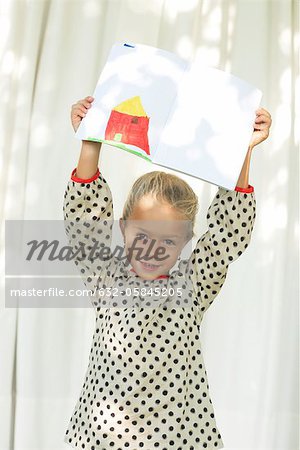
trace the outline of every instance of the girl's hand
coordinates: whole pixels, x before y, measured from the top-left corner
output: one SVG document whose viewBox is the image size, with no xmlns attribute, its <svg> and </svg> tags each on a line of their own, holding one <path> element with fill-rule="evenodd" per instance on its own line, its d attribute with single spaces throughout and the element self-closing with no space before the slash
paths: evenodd
<svg viewBox="0 0 300 450">
<path fill-rule="evenodd" d="M 272 119 L 270 114 L 267 110 L 263 108 L 260 108 L 254 112 L 256 112 L 256 119 L 254 125 L 254 129 L 249 146 L 251 148 L 252 148 L 260 143 L 266 139 L 269 135 L 269 130 L 271 126 L 272 122 Z"/>
<path fill-rule="evenodd" d="M 93 96 L 88 96 L 83 99 L 72 105 L 71 112 L 71 120 L 74 131 L 76 132 L 80 124 L 82 119 L 86 114 L 88 110 L 91 106 L 91 104 L 94 100 Z"/>
</svg>

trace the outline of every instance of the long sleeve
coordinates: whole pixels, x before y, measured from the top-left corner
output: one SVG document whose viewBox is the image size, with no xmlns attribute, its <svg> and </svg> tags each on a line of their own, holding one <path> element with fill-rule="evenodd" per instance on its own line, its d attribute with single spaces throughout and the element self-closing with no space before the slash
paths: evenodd
<svg viewBox="0 0 300 450">
<path fill-rule="evenodd" d="M 82 277 L 86 287 L 94 290 L 99 280 L 104 282 L 109 262 L 109 259 L 105 260 L 109 253 L 101 252 L 101 248 L 110 249 L 113 223 L 113 202 L 111 192 L 106 180 L 100 173 L 98 169 L 95 175 L 89 179 L 80 179 L 75 175 L 76 169 L 74 169 L 69 180 L 65 191 L 63 207 L 64 217 L 65 231 L 74 256 L 74 261 L 80 271 Z"/>
<path fill-rule="evenodd" d="M 196 245 L 188 261 L 186 270 L 192 281 L 193 288 L 200 306 L 202 314 L 207 310 L 220 291 L 224 283 L 227 273 L 229 264 L 238 259 L 249 245 L 256 215 L 256 203 L 254 189 L 250 184 L 247 188 L 236 188 L 234 191 L 219 187 L 208 209 L 206 217 L 208 229 L 198 240 Z"/>
</svg>

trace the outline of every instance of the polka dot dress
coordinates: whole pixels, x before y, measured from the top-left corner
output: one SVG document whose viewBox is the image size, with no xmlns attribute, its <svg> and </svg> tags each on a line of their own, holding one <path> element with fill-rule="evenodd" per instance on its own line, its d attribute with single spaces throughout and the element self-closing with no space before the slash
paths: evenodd
<svg viewBox="0 0 300 450">
<path fill-rule="evenodd" d="M 90 296 L 95 313 L 95 325 L 87 370 L 82 388 L 65 433 L 64 442 L 75 448 L 90 450 L 158 449 L 171 450 L 219 449 L 225 447 L 217 426 L 210 394 L 200 341 L 200 325 L 204 314 L 216 297 L 224 283 L 229 265 L 239 257 L 249 244 L 255 217 L 255 198 L 253 186 L 232 191 L 219 187 L 206 214 L 208 229 L 199 239 L 189 258 L 180 262 L 178 268 L 153 280 L 142 280 L 124 260 L 114 256 L 107 260 L 96 258 L 76 258 L 76 263 L 86 285 L 90 290 L 101 287 L 111 293 L 101 297 Z M 89 181 L 76 178 L 75 168 L 65 191 L 64 206 L 65 229 L 74 251 L 85 245 L 90 250 L 94 242 L 100 240 L 100 247 L 111 243 L 113 208 L 112 196 L 107 182 L 99 171 Z M 141 287 L 159 289 L 156 297 L 141 294 Z M 111 294 L 113 288 L 119 293 L 115 298 Z M 128 296 L 128 289 L 136 294 Z M 184 293 L 179 299 L 177 292 Z"/>
</svg>

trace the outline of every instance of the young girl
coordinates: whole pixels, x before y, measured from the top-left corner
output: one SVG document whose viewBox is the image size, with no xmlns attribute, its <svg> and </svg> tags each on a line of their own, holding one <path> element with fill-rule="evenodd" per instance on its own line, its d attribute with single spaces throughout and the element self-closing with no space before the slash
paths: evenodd
<svg viewBox="0 0 300 450">
<path fill-rule="evenodd" d="M 77 256 L 75 260 L 88 289 L 105 291 L 105 295 L 91 298 L 96 317 L 95 329 L 84 383 L 63 440 L 73 447 L 89 450 L 160 449 L 169 450 L 173 448 L 179 450 L 219 449 L 224 447 L 215 419 L 199 337 L 200 326 L 203 316 L 223 286 L 229 265 L 243 253 L 249 244 L 256 214 L 256 201 L 253 187 L 247 183 L 252 148 L 268 137 L 271 120 L 270 114 L 262 108 L 257 111 L 252 138 L 236 188 L 232 191 L 219 187 L 207 212 L 208 229 L 199 239 L 188 260 L 180 260 L 178 268 L 170 272 L 183 248 L 191 239 L 198 206 L 197 196 L 186 182 L 179 177 L 159 171 L 148 172 L 135 181 L 124 206 L 122 217 L 119 222 L 124 242 L 126 257 L 100 258 L 96 251 L 111 243 L 113 212 L 112 194 L 106 180 L 97 167 L 101 144 L 83 140 L 78 164 L 72 173 L 65 192 L 64 213 L 66 232 Z M 72 106 L 71 119 L 75 132 L 94 98 L 87 97 Z M 158 257 L 159 249 L 164 250 L 165 258 Z M 139 253 L 131 251 L 138 242 Z"/>
</svg>

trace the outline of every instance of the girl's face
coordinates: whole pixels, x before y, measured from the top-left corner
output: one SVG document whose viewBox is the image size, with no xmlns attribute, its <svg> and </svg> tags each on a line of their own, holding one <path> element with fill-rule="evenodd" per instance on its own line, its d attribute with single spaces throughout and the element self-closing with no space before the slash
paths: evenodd
<svg viewBox="0 0 300 450">
<path fill-rule="evenodd" d="M 148 280 L 152 280 L 161 275 L 168 275 L 169 271 L 175 264 L 183 248 L 188 241 L 187 234 L 189 220 L 184 217 L 169 204 L 160 202 L 153 195 L 149 194 L 143 197 L 134 208 L 132 213 L 125 223 L 121 217 L 120 224 L 125 243 L 125 250 L 127 258 L 135 271 L 141 278 Z"/>
</svg>

